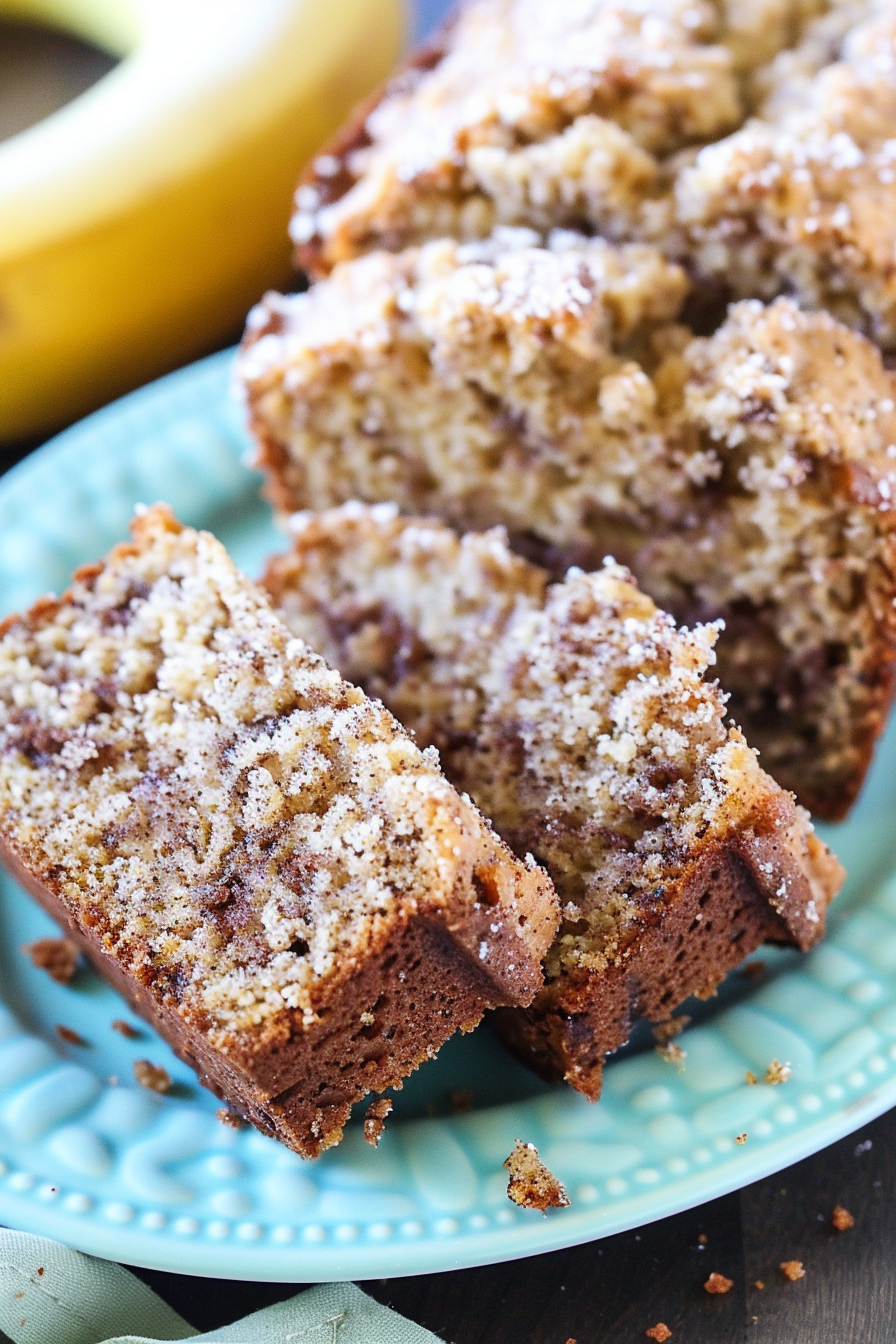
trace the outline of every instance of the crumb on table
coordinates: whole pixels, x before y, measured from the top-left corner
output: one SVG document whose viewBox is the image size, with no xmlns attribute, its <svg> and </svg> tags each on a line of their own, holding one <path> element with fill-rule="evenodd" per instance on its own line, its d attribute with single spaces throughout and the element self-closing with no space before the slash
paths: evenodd
<svg viewBox="0 0 896 1344">
<path fill-rule="evenodd" d="M 747 1070 L 745 1073 L 745 1078 L 748 1085 L 754 1085 L 758 1084 L 758 1076 L 751 1070 Z"/>
<path fill-rule="evenodd" d="M 34 966 L 46 972 L 57 984 L 68 985 L 74 976 L 78 961 L 78 949 L 71 940 L 60 937 L 47 937 L 23 946 L 22 951 L 29 956 Z"/>
<path fill-rule="evenodd" d="M 123 1019 L 114 1019 L 112 1022 L 112 1029 L 122 1036 L 127 1039 L 136 1039 L 140 1034 L 139 1030 Z"/>
<path fill-rule="evenodd" d="M 518 1206 L 539 1210 L 545 1214 L 548 1208 L 568 1207 L 570 1202 L 565 1188 L 540 1159 L 535 1145 L 517 1139 L 512 1152 L 503 1164 L 510 1172 L 507 1195 Z"/>
<path fill-rule="evenodd" d="M 708 1277 L 703 1286 L 705 1291 L 712 1295 L 718 1295 L 728 1293 L 733 1286 L 733 1281 L 720 1273 L 713 1271 Z"/>
<path fill-rule="evenodd" d="M 780 1263 L 779 1268 L 783 1277 L 792 1282 L 794 1282 L 805 1277 L 805 1269 L 802 1262 L 798 1260 L 788 1260 Z"/>
<path fill-rule="evenodd" d="M 456 1114 L 464 1114 L 469 1112 L 474 1108 L 475 1102 L 475 1097 L 473 1092 L 467 1089 L 451 1091 L 449 1099 L 451 1111 Z"/>
<path fill-rule="evenodd" d="M 658 1344 L 663 1344 L 671 1338 L 673 1333 L 669 1327 L 663 1322 L 659 1322 L 645 1331 L 645 1336 L 658 1342 Z"/>
<path fill-rule="evenodd" d="M 172 1084 L 172 1080 L 166 1069 L 147 1060 L 138 1060 L 134 1062 L 133 1069 L 136 1080 L 140 1085 L 152 1091 L 163 1094 L 168 1092 Z"/>
<path fill-rule="evenodd" d="M 743 1146 L 747 1142 L 748 1136 L 747 1131 L 735 1136 L 735 1143 L 739 1146 Z"/>
<path fill-rule="evenodd" d="M 831 1215 L 831 1226 L 839 1232 L 851 1229 L 855 1224 L 855 1218 L 846 1208 L 838 1204 L 834 1208 Z"/>
<path fill-rule="evenodd" d="M 364 1121 L 364 1140 L 372 1146 L 377 1147 L 385 1129 L 385 1122 L 394 1107 L 391 1099 L 384 1098 L 371 1102 L 367 1110 Z"/>
<path fill-rule="evenodd" d="M 765 1288 L 765 1284 L 763 1280 L 759 1279 L 756 1279 L 753 1284 L 754 1289 L 762 1292 Z"/>
</svg>

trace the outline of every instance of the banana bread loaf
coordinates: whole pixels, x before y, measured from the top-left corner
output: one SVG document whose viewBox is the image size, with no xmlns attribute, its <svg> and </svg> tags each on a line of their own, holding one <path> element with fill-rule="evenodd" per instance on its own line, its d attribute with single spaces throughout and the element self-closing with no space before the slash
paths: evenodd
<svg viewBox="0 0 896 1344">
<path fill-rule="evenodd" d="M 62 599 L 48 598 L 0 625 L 0 851 L 11 870 L 65 928 L 99 969 L 198 1072 L 203 1081 L 257 1126 L 308 1157 L 337 1142 L 354 1100 L 400 1081 L 458 1029 L 471 1030 L 489 1006 L 528 1003 L 542 986 L 541 962 L 557 926 L 556 898 L 542 870 L 516 859 L 384 708 L 347 683 L 280 623 L 263 592 L 237 572 L 221 545 L 208 534 L 183 528 L 158 505 L 135 520 L 133 543 L 115 548 L 103 562 L 81 569 Z"/>
<path fill-rule="evenodd" d="M 271 495 L 279 509 L 326 508 L 355 497 L 370 502 L 395 500 L 405 512 L 438 514 L 460 529 L 507 525 L 514 546 L 561 573 L 570 562 L 594 569 L 607 553 L 626 563 L 656 603 L 686 623 L 724 618 L 717 668 L 735 714 L 769 772 L 807 806 L 830 818 L 845 814 L 859 788 L 893 695 L 896 646 L 896 381 L 871 343 L 825 314 L 800 312 L 790 300 L 740 303 L 712 337 L 696 339 L 674 321 L 687 289 L 682 271 L 644 245 L 614 245 L 562 231 L 541 247 L 527 230 L 501 230 L 482 243 L 433 242 L 399 254 L 375 253 L 341 265 L 305 295 L 269 298 L 252 313 L 238 369 Z"/>
<path fill-rule="evenodd" d="M 299 264 L 318 277 L 338 262 L 375 248 L 396 249 L 444 234 L 466 240 L 487 236 L 497 224 L 525 224 L 543 230 L 568 225 L 613 238 L 659 236 L 669 225 L 677 153 L 716 140 L 741 126 L 752 105 L 748 75 L 798 38 L 808 18 L 827 7 L 823 0 L 552 0 L 480 0 L 463 6 L 435 42 L 412 59 L 312 163 L 297 192 L 291 231 Z"/>
<path fill-rule="evenodd" d="M 842 881 L 842 868 L 815 835 L 807 815 L 764 771 L 739 732 L 724 725 L 725 695 L 705 676 L 713 661 L 714 627 L 680 629 L 613 563 L 593 575 L 575 571 L 553 586 L 546 571 L 511 553 L 502 529 L 460 537 L 437 520 L 402 519 L 393 506 L 349 506 L 293 519 L 294 549 L 269 563 L 264 582 L 289 628 L 392 709 L 423 743 L 437 745 L 447 776 L 475 799 L 517 853 L 533 852 L 552 874 L 561 903 L 562 927 L 546 959 L 546 987 L 530 1009 L 500 1011 L 500 1028 L 510 1043 L 547 1077 L 561 1076 L 592 1099 L 599 1094 L 603 1058 L 627 1039 L 634 1014 L 661 1021 L 689 994 L 709 995 L 728 970 L 766 939 L 808 948 L 821 936 L 828 903 Z"/>
</svg>

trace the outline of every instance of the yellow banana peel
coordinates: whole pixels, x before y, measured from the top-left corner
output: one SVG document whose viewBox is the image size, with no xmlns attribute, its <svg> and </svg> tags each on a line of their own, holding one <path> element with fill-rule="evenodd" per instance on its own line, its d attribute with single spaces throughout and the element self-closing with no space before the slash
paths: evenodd
<svg viewBox="0 0 896 1344">
<path fill-rule="evenodd" d="M 265 287 L 286 283 L 289 273 L 288 217 L 294 185 L 304 162 L 394 64 L 404 36 L 403 0 L 0 0 L 0 15 L 43 20 L 82 34 L 124 58 L 90 90 L 43 121 L 0 144 L 0 442 L 37 435 L 192 357 L 232 331 Z"/>
</svg>

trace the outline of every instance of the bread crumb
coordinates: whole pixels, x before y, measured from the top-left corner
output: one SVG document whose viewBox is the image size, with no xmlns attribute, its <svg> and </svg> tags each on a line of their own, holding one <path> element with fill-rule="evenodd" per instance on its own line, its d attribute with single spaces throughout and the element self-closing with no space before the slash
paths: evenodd
<svg viewBox="0 0 896 1344">
<path fill-rule="evenodd" d="M 779 1268 L 783 1277 L 792 1282 L 799 1280 L 805 1276 L 805 1270 L 802 1262 L 798 1260 L 789 1260 L 780 1263 Z"/>
<path fill-rule="evenodd" d="M 243 1119 L 238 1113 L 225 1106 L 220 1108 L 216 1112 L 216 1117 L 220 1123 L 237 1130 L 247 1127 L 248 1122 Z"/>
<path fill-rule="evenodd" d="M 792 1068 L 789 1062 L 781 1062 L 776 1058 L 771 1061 L 764 1076 L 764 1082 L 769 1085 L 774 1086 L 787 1082 L 792 1077 Z"/>
<path fill-rule="evenodd" d="M 758 960 L 746 962 L 741 968 L 741 974 L 750 979 L 761 979 L 766 973 L 766 965 L 761 961 Z"/>
<path fill-rule="evenodd" d="M 745 1078 L 748 1085 L 754 1085 L 758 1084 L 758 1077 L 752 1070 L 747 1070 L 745 1073 Z"/>
<path fill-rule="evenodd" d="M 449 1098 L 451 1111 L 456 1114 L 462 1114 L 467 1113 L 473 1109 L 475 1104 L 475 1095 L 471 1090 L 463 1089 L 462 1090 L 452 1091 Z"/>
<path fill-rule="evenodd" d="M 855 1220 L 853 1216 L 844 1206 L 836 1205 L 833 1210 L 831 1216 L 831 1224 L 834 1229 L 840 1232 L 851 1229 L 855 1224 Z"/>
<path fill-rule="evenodd" d="M 673 1333 L 666 1324 L 662 1322 L 658 1323 L 645 1331 L 645 1336 L 658 1342 L 658 1344 L 663 1344 L 671 1338 Z"/>
<path fill-rule="evenodd" d="M 712 1272 L 703 1285 L 705 1291 L 712 1295 L 726 1294 L 733 1286 L 733 1281 L 720 1273 Z"/>
<path fill-rule="evenodd" d="M 79 1033 L 72 1029 L 62 1024 L 56 1024 L 56 1032 L 60 1039 L 69 1044 L 80 1046 L 85 1046 L 87 1043 L 85 1039 L 81 1037 Z"/>
<path fill-rule="evenodd" d="M 756 1290 L 761 1291 L 765 1290 L 765 1283 L 760 1279 L 754 1280 L 753 1286 Z"/>
<path fill-rule="evenodd" d="M 371 1102 L 367 1110 L 364 1121 L 364 1140 L 372 1146 L 377 1147 L 380 1139 L 384 1132 L 386 1119 L 393 1109 L 393 1103 L 391 1099 L 386 1098 Z"/>
<path fill-rule="evenodd" d="M 57 984 L 68 985 L 74 976 L 78 961 L 78 949 L 71 940 L 64 938 L 47 937 L 22 947 L 22 951 L 29 956 L 34 966 L 46 972 Z"/>
<path fill-rule="evenodd" d="M 655 1047 L 658 1054 L 669 1063 L 673 1063 L 682 1066 L 687 1056 L 687 1052 L 672 1041 L 664 1045 Z"/>
<path fill-rule="evenodd" d="M 682 1015 L 677 1017 L 671 1017 L 665 1021 L 657 1024 L 652 1029 L 652 1034 L 655 1040 L 661 1045 L 665 1045 L 681 1032 L 692 1021 L 689 1015 Z"/>
<path fill-rule="evenodd" d="M 540 1159 L 535 1145 L 517 1139 L 512 1152 L 503 1164 L 510 1172 L 507 1195 L 518 1206 L 539 1210 L 545 1215 L 548 1208 L 568 1207 L 570 1203 L 566 1190 Z"/>
<path fill-rule="evenodd" d="M 139 1030 L 126 1021 L 121 1019 L 116 1019 L 112 1021 L 112 1029 L 127 1039 L 136 1039 L 140 1034 Z"/>
<path fill-rule="evenodd" d="M 172 1081 L 167 1071 L 163 1067 L 155 1065 L 147 1060 L 136 1060 L 133 1066 L 133 1071 L 137 1082 L 143 1087 L 161 1094 L 167 1093 L 172 1085 Z"/>
<path fill-rule="evenodd" d="M 740 1146 L 744 1145 L 747 1141 L 748 1137 L 747 1131 L 735 1136 L 735 1143 Z"/>
<path fill-rule="evenodd" d="M 706 1246 L 708 1243 L 708 1238 L 705 1233 L 701 1233 L 698 1237 L 698 1243 L 702 1246 Z"/>
</svg>

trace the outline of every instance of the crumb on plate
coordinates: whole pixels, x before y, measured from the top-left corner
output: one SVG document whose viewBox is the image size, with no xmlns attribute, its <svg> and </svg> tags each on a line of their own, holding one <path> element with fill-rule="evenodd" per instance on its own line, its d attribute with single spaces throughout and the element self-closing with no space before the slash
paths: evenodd
<svg viewBox="0 0 896 1344">
<path fill-rule="evenodd" d="M 136 1080 L 143 1088 L 162 1094 L 167 1093 L 171 1087 L 172 1081 L 166 1069 L 147 1060 L 138 1060 L 134 1062 L 133 1069 Z"/>
<path fill-rule="evenodd" d="M 535 1145 L 516 1139 L 513 1151 L 503 1163 L 510 1172 L 507 1195 L 518 1206 L 539 1210 L 545 1214 L 548 1208 L 568 1207 L 570 1202 L 565 1188 L 540 1159 Z"/>
<path fill-rule="evenodd" d="M 364 1140 L 376 1148 L 385 1130 L 385 1122 L 394 1107 L 391 1099 L 385 1098 L 371 1102 L 367 1110 L 364 1121 Z"/>
<path fill-rule="evenodd" d="M 775 1057 L 769 1065 L 766 1071 L 764 1078 L 765 1083 L 773 1086 L 788 1082 L 792 1075 L 792 1065 L 788 1062 L 781 1062 Z"/>
<path fill-rule="evenodd" d="M 666 1045 L 676 1036 L 680 1034 L 691 1021 L 690 1015 L 681 1015 L 672 1017 L 653 1026 L 652 1033 L 655 1041 L 661 1045 Z"/>
<path fill-rule="evenodd" d="M 220 1123 L 237 1130 L 247 1127 L 248 1123 L 238 1113 L 227 1106 L 219 1108 L 216 1112 L 216 1117 Z"/>
<path fill-rule="evenodd" d="M 47 937 L 23 946 L 22 951 L 29 956 L 34 966 L 44 971 L 58 984 L 69 985 L 76 971 L 79 956 L 77 947 L 71 940 L 60 937 Z"/>
<path fill-rule="evenodd" d="M 56 1024 L 56 1033 L 61 1040 L 69 1044 L 79 1046 L 85 1046 L 87 1043 L 83 1037 L 75 1030 L 62 1024 Z"/>
</svg>

